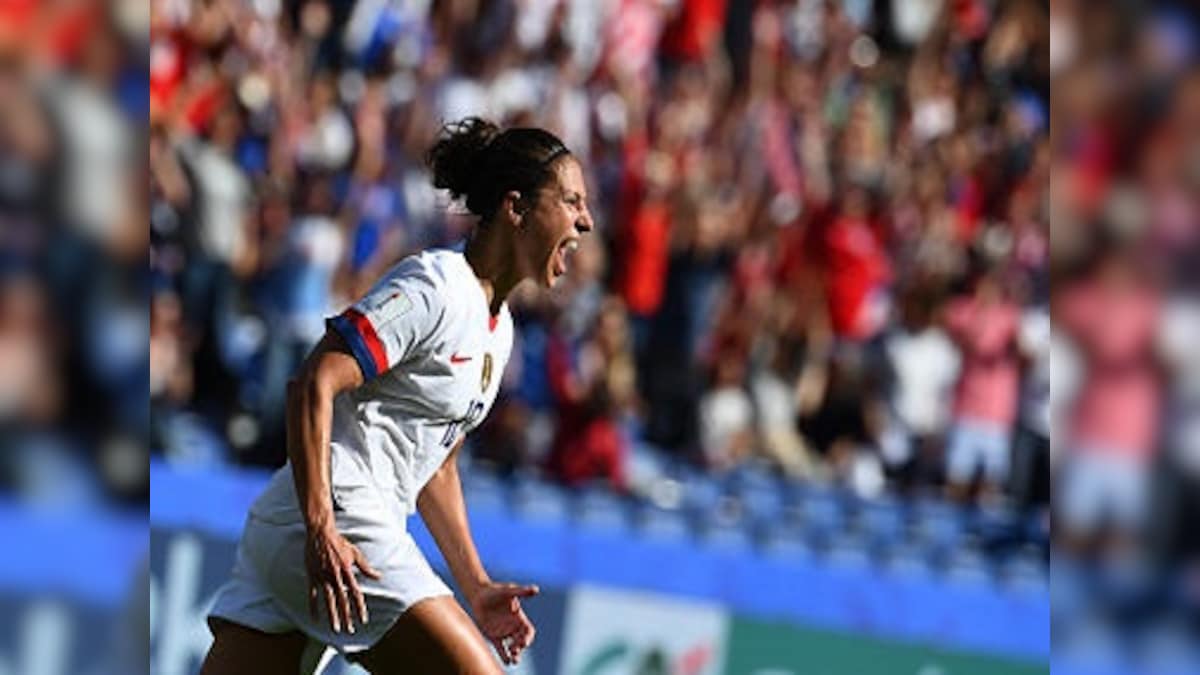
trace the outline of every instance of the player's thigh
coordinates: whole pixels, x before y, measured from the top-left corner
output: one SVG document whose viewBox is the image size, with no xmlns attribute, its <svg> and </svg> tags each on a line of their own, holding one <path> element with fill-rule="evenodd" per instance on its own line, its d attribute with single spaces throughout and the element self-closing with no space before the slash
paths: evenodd
<svg viewBox="0 0 1200 675">
<path fill-rule="evenodd" d="M 267 633 L 215 618 L 212 622 L 214 640 L 201 669 L 201 675 L 240 675 L 252 673 L 266 675 L 295 675 L 299 673 L 301 660 L 307 640 L 303 634 L 296 632 L 277 634 Z"/>
<path fill-rule="evenodd" d="M 377 675 L 406 672 L 436 675 L 447 673 L 478 675 L 493 675 L 502 673 L 501 668 L 472 621 L 452 596 L 439 596 L 420 601 L 402 615 L 379 642 L 366 652 L 355 656 L 353 660 Z"/>
</svg>

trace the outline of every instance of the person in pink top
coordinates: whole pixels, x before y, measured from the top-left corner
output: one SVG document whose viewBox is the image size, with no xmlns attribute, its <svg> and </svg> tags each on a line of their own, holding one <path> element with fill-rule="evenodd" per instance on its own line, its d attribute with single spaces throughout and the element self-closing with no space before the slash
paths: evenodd
<svg viewBox="0 0 1200 675">
<path fill-rule="evenodd" d="M 977 473 L 982 472 L 982 494 L 989 496 L 997 495 L 1008 476 L 1011 460 L 1011 436 L 1018 406 L 1020 371 L 1017 342 L 1021 314 L 1019 306 L 1005 295 L 1004 287 L 993 271 L 978 278 L 970 295 L 951 300 L 944 309 L 944 324 L 961 353 L 961 370 L 955 393 L 953 423 L 947 440 L 946 475 L 950 496 L 961 501 L 969 497 L 971 485 Z"/>
<path fill-rule="evenodd" d="M 1055 320 L 1070 339 L 1083 366 L 1083 378 L 1070 412 L 1067 451 L 1058 503 L 1058 515 L 1067 540 L 1081 546 L 1099 538 L 1102 528 L 1109 524 L 1116 541 L 1126 539 L 1143 521 L 1147 507 L 1150 475 L 1158 442 L 1161 379 L 1156 351 L 1160 319 L 1160 297 L 1126 253 L 1116 251 L 1101 255 L 1084 279 L 1064 287 L 1055 304 Z"/>
</svg>

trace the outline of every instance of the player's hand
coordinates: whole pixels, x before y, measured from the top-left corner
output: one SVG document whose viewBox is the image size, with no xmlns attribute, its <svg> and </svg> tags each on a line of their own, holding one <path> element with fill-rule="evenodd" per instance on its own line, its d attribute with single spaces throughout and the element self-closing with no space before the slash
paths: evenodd
<svg viewBox="0 0 1200 675">
<path fill-rule="evenodd" d="M 535 628 L 522 609 L 519 599 L 538 595 L 539 589 L 534 585 L 521 585 L 510 583 L 490 582 L 482 587 L 470 598 L 471 610 L 481 631 L 494 647 L 506 666 L 519 663 L 521 653 L 533 642 L 536 632 Z"/>
<path fill-rule="evenodd" d="M 352 635 L 355 631 L 354 617 L 356 613 L 361 625 L 367 623 L 368 618 L 366 603 L 355 576 L 355 568 L 372 579 L 378 579 L 382 576 L 370 566 L 362 552 L 331 526 L 309 530 L 305 550 L 305 561 L 309 585 L 309 606 L 311 616 L 317 620 L 320 598 L 324 599 L 331 628 L 336 633 L 344 630 Z"/>
</svg>

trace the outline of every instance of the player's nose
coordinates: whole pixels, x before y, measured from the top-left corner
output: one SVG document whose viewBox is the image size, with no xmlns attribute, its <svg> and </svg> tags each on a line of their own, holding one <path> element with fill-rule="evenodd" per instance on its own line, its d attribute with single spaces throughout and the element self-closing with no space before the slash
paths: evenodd
<svg viewBox="0 0 1200 675">
<path fill-rule="evenodd" d="M 576 221 L 575 228 L 580 234 L 584 234 L 590 232 L 594 229 L 594 222 L 590 213 L 585 211 Z"/>
</svg>

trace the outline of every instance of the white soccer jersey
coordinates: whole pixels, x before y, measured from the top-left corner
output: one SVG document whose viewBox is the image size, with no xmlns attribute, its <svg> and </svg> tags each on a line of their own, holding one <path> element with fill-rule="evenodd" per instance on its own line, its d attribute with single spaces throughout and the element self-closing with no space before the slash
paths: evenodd
<svg viewBox="0 0 1200 675">
<path fill-rule="evenodd" d="M 400 516 L 413 513 L 420 490 L 439 468 L 458 439 L 481 422 L 493 404 L 513 343 L 512 321 L 505 303 L 496 317 L 491 315 L 483 288 L 462 253 L 450 250 L 430 250 L 406 258 L 393 267 L 364 298 L 327 323 L 344 339 L 362 369 L 366 383 L 358 389 L 340 393 L 334 401 L 331 435 L 331 478 L 335 487 L 368 481 L 383 494 L 395 496 Z M 279 495 L 283 502 L 265 495 L 254 508 L 260 512 L 296 507 L 295 494 Z M 268 492 L 293 492 L 290 474 L 276 476 Z"/>
</svg>

